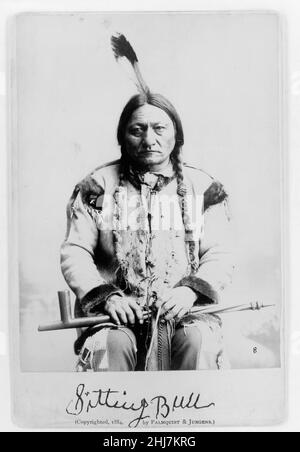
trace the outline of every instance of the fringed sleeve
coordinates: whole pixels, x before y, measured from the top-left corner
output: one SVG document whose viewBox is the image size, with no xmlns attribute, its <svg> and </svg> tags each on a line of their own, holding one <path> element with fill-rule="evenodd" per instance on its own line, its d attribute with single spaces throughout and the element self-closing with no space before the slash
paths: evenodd
<svg viewBox="0 0 300 452">
<path fill-rule="evenodd" d="M 96 224 L 95 215 L 90 214 L 92 207 L 87 203 L 87 197 L 88 193 L 96 194 L 94 188 L 85 184 L 77 185 L 67 207 L 68 224 L 66 236 L 61 248 L 61 266 L 62 272 L 67 283 L 76 295 L 78 300 L 85 315 L 95 315 L 101 312 L 103 305 L 108 297 L 115 293 L 121 293 L 118 287 L 112 284 L 108 284 L 103 278 L 94 260 L 95 252 L 98 242 L 99 231 Z"/>
</svg>

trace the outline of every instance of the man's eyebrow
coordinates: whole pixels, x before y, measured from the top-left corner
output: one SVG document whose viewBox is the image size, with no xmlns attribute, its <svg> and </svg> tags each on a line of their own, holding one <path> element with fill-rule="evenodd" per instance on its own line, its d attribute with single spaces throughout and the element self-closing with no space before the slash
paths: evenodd
<svg viewBox="0 0 300 452">
<path fill-rule="evenodd" d="M 134 121 L 130 122 L 129 122 L 128 126 L 130 127 L 135 126 L 145 126 L 146 124 L 146 122 Z"/>
<path fill-rule="evenodd" d="M 138 126 L 142 127 L 147 126 L 148 123 L 145 121 L 146 122 L 137 121 L 133 121 L 128 123 L 128 127 Z M 166 122 L 162 121 L 157 121 L 155 122 L 150 122 L 151 126 L 155 126 L 160 125 L 167 126 L 168 124 Z"/>
</svg>

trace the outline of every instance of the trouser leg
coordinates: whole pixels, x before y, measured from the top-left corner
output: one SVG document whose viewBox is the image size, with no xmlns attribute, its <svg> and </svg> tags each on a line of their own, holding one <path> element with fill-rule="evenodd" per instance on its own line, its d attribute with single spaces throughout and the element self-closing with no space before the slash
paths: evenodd
<svg viewBox="0 0 300 452">
<path fill-rule="evenodd" d="M 172 370 L 209 370 L 226 369 L 231 368 L 225 353 L 222 333 L 222 329 L 217 322 L 206 319 L 206 321 L 196 320 L 192 323 L 182 324 L 176 329 L 172 342 L 172 361 L 171 366 Z"/>
<path fill-rule="evenodd" d="M 196 370 L 198 367 L 198 362 L 201 349 L 202 340 L 201 333 L 197 328 L 193 327 L 186 328 L 182 326 L 176 329 L 174 336 L 172 340 L 171 363 L 171 370 Z"/>
<path fill-rule="evenodd" d="M 134 333 L 127 328 L 114 328 L 116 329 L 105 328 L 88 338 L 85 343 L 80 354 L 79 363 L 77 370 L 82 371 L 88 371 L 88 370 L 97 372 L 104 371 L 134 371 L 137 363 L 137 352 L 136 339 Z"/>
<path fill-rule="evenodd" d="M 108 361 L 109 371 L 134 371 L 136 366 L 137 360 L 137 352 L 136 339 L 132 331 L 124 328 L 125 329 L 120 329 L 110 330 L 108 336 L 107 345 Z"/>
</svg>

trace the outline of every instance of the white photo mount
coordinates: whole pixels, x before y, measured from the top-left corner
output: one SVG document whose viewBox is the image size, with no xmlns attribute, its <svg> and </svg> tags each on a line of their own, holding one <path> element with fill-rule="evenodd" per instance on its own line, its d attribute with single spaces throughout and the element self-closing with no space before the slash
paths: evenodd
<svg viewBox="0 0 300 452">
<path fill-rule="evenodd" d="M 285 415 L 285 297 L 284 286 L 285 270 L 284 189 L 282 179 L 284 172 L 284 79 L 282 24 L 280 16 L 273 12 L 228 12 L 193 13 L 23 13 L 13 18 L 9 25 L 9 93 L 11 166 L 10 183 L 11 188 L 10 333 L 11 368 L 13 387 L 13 416 L 16 424 L 28 427 L 95 427 L 109 430 L 118 429 L 195 428 L 206 426 L 248 426 L 280 423 Z M 72 348 L 76 330 L 39 333 L 37 327 L 58 321 L 57 291 L 69 290 L 60 273 L 59 248 L 65 233 L 65 207 L 76 183 L 96 166 L 119 156 L 115 136 L 119 115 L 128 98 L 135 93 L 133 83 L 114 61 L 109 44 L 109 37 L 117 29 L 129 36 L 139 51 L 141 64 L 151 85 L 171 99 L 181 113 L 184 125 L 186 158 L 221 179 L 230 192 L 231 207 L 236 237 L 238 269 L 229 292 L 224 301 L 224 306 L 276 305 L 271 309 L 224 315 L 224 332 L 233 365 L 231 371 L 205 371 L 113 373 L 75 373 L 76 358 Z M 154 23 L 156 32 L 154 37 L 151 33 Z"/>
</svg>

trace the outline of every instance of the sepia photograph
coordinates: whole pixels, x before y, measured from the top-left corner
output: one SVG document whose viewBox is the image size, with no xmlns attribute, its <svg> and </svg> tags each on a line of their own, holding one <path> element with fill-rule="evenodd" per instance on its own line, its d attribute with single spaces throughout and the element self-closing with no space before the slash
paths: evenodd
<svg viewBox="0 0 300 452">
<path fill-rule="evenodd" d="M 223 397 L 218 415 L 208 414 L 205 423 L 234 423 L 239 418 L 241 422 L 274 421 L 282 416 L 284 393 L 284 324 L 283 169 L 282 52 L 280 16 L 272 12 L 143 13 L 23 13 L 14 17 L 10 30 L 11 95 L 10 99 L 12 168 L 13 257 L 11 321 L 17 332 L 13 340 L 16 395 L 34 374 L 35 395 L 30 402 L 24 394 L 16 404 L 16 416 L 31 423 L 46 423 L 67 423 L 99 406 L 109 412 L 127 410 L 122 384 L 136 389 L 138 416 L 125 425 L 140 427 L 151 404 L 156 410 L 155 420 L 176 418 L 176 410 L 218 410 L 217 398 Z M 239 387 L 254 384 L 246 390 L 244 409 L 232 414 Z M 70 386 L 65 403 L 62 395 L 56 398 L 51 385 Z M 86 390 L 90 384 L 117 384 L 116 389 Z M 237 386 L 228 406 L 221 387 Z M 202 420 L 189 414 L 182 425 L 200 424 Z M 171 397 L 155 394 L 160 383 Z M 45 383 L 52 382 L 44 395 L 37 388 Z M 56 420 L 57 406 L 63 398 L 63 412 Z M 38 392 L 43 409 L 34 409 Z M 202 398 L 198 382 L 210 392 Z M 179 396 L 180 380 L 187 395 Z M 145 387 L 151 396 L 138 396 Z M 262 408 L 254 411 L 251 402 Z"/>
</svg>

